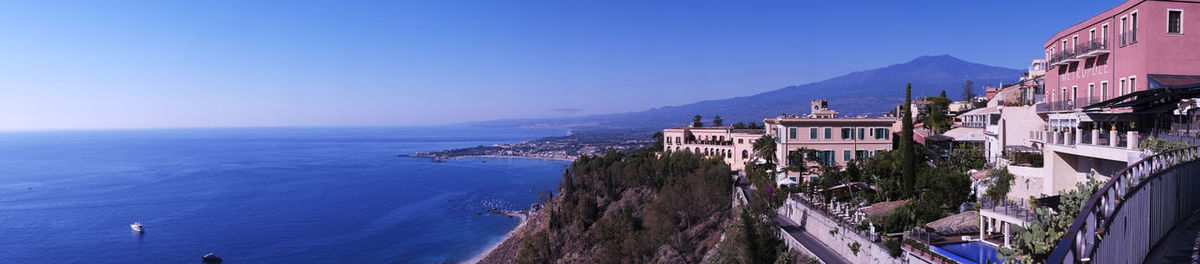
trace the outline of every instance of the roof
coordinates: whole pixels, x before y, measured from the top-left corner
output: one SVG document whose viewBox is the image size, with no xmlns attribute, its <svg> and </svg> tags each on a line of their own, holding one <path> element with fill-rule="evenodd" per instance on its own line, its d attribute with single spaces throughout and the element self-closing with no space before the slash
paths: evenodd
<svg viewBox="0 0 1200 264">
<path fill-rule="evenodd" d="M 1163 88 L 1138 91 L 1124 95 L 1083 107 L 1083 111 L 1090 111 L 1101 110 L 1104 108 L 1116 108 L 1131 107 L 1135 112 L 1148 113 L 1168 112 L 1176 108 L 1180 99 L 1192 98 L 1200 96 L 1200 82 L 1194 85 L 1177 87 L 1167 87 Z"/>
<path fill-rule="evenodd" d="M 986 137 L 985 132 L 983 128 L 960 127 L 949 130 L 942 135 L 944 135 L 952 138 L 956 141 L 985 141 Z"/>
<path fill-rule="evenodd" d="M 926 224 L 925 226 L 937 230 L 949 230 L 960 231 L 970 227 L 977 227 L 979 221 L 978 211 L 969 211 L 942 218 Z M 962 232 L 947 232 L 950 233 L 964 233 Z"/>
<path fill-rule="evenodd" d="M 900 200 L 898 201 L 893 201 L 876 203 L 860 209 L 861 212 L 867 214 L 868 216 L 881 215 L 889 213 L 899 207 L 904 205 L 909 202 L 906 200 Z"/>
<path fill-rule="evenodd" d="M 764 119 L 764 123 L 793 122 L 809 122 L 813 123 L 828 122 L 851 122 L 856 123 L 881 122 L 887 122 L 892 123 L 901 121 L 900 119 L 891 117 L 877 118 L 799 118 L 788 117 L 784 118 L 770 118 Z"/>
<path fill-rule="evenodd" d="M 985 169 L 983 170 L 979 170 L 979 172 L 973 173 L 971 175 L 971 179 L 981 180 L 986 179 L 988 179 L 991 174 L 991 170 L 989 169 Z"/>
<path fill-rule="evenodd" d="M 1152 74 L 1148 76 L 1150 80 L 1150 89 L 1153 89 L 1167 87 L 1181 87 L 1194 86 L 1200 83 L 1200 76 L 1176 75 L 1166 75 Z"/>
<path fill-rule="evenodd" d="M 983 108 L 978 108 L 967 112 L 960 115 L 961 116 L 971 115 L 984 114 L 997 113 L 999 112 L 997 108 L 995 107 L 985 107 Z"/>
</svg>

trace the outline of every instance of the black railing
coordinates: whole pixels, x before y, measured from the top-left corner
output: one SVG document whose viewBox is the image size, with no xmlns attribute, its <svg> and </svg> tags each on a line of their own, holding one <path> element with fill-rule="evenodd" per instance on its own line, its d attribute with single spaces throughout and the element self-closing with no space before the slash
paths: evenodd
<svg viewBox="0 0 1200 264">
<path fill-rule="evenodd" d="M 1077 52 L 1077 55 L 1086 55 L 1091 53 L 1095 51 L 1106 51 L 1108 50 L 1106 42 L 1098 41 L 1090 41 L 1083 43 L 1079 44 L 1076 48 Z"/>
</svg>

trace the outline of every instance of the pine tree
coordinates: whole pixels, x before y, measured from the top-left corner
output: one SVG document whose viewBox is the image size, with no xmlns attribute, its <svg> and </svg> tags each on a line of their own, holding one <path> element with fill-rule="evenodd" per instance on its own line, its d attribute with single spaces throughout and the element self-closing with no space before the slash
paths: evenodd
<svg viewBox="0 0 1200 264">
<path fill-rule="evenodd" d="M 712 122 L 713 126 L 718 126 L 718 127 L 723 125 L 723 121 L 720 115 L 716 115 L 713 120 Z"/>
<path fill-rule="evenodd" d="M 915 175 L 915 169 L 916 161 L 914 155 L 912 137 L 913 139 L 913 128 L 911 100 L 911 82 L 906 87 L 904 106 L 904 112 L 902 118 L 902 134 L 900 139 L 900 144 L 902 159 L 902 179 L 903 192 L 905 196 L 911 196 L 915 195 L 914 186 L 916 180 Z"/>
</svg>

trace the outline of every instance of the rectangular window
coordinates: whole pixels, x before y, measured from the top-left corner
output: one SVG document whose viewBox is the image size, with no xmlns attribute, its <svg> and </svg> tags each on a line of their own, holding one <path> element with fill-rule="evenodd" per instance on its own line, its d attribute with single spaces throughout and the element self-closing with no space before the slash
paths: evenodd
<svg viewBox="0 0 1200 264">
<path fill-rule="evenodd" d="M 1119 82 L 1118 87 L 1118 93 L 1115 95 L 1113 96 L 1121 96 L 1125 94 L 1126 84 L 1126 82 L 1125 78 L 1120 78 L 1118 82 Z"/>
<path fill-rule="evenodd" d="M 1167 33 L 1174 34 L 1181 34 L 1182 32 L 1181 30 L 1182 10 L 1168 10 L 1168 26 Z"/>
<path fill-rule="evenodd" d="M 887 135 L 887 129 L 885 128 L 876 128 L 875 135 L 875 139 L 886 139 Z"/>
<path fill-rule="evenodd" d="M 1072 51 L 1078 53 L 1078 35 L 1074 35 L 1071 40 L 1071 45 Z"/>
<path fill-rule="evenodd" d="M 844 150 L 843 153 L 843 161 L 847 161 L 847 162 L 851 160 L 852 159 L 851 154 L 851 150 Z"/>
<path fill-rule="evenodd" d="M 1089 83 L 1088 86 L 1087 94 L 1088 98 L 1087 103 L 1091 104 L 1095 103 L 1095 91 L 1094 93 L 1095 84 L 1093 83 Z"/>
<path fill-rule="evenodd" d="M 1139 27 L 1138 26 L 1138 15 L 1136 11 L 1132 13 L 1131 12 L 1130 19 L 1131 22 L 1130 27 L 1131 37 L 1130 44 L 1137 43 L 1137 31 Z"/>
<path fill-rule="evenodd" d="M 855 153 L 855 158 L 861 160 L 868 158 L 869 152 L 870 151 L 864 150 L 856 150 Z"/>
<path fill-rule="evenodd" d="M 1136 92 L 1136 77 L 1134 76 L 1130 76 L 1129 79 L 1129 86 L 1128 91 L 1129 93 Z"/>
<path fill-rule="evenodd" d="M 848 140 L 852 138 L 852 134 L 851 136 L 853 130 L 850 128 L 842 128 L 841 131 L 841 139 L 844 140 Z"/>
<path fill-rule="evenodd" d="M 814 140 L 818 139 L 818 129 L 814 127 L 815 128 L 810 128 L 810 139 Z"/>
<path fill-rule="evenodd" d="M 789 138 L 792 139 L 797 139 L 797 128 L 789 128 Z"/>
<path fill-rule="evenodd" d="M 827 126 L 824 130 L 824 139 L 828 139 L 826 140 L 832 139 L 832 128 L 828 127 Z"/>
<path fill-rule="evenodd" d="M 1127 38 L 1128 18 L 1124 16 L 1123 16 L 1120 21 L 1119 30 L 1120 35 L 1119 33 L 1120 40 L 1119 44 L 1123 47 L 1127 44 L 1128 40 Z"/>
<path fill-rule="evenodd" d="M 1102 27 L 1101 36 L 1101 45 L 1107 49 L 1108 32 L 1109 31 L 1108 24 L 1104 24 Z"/>
<path fill-rule="evenodd" d="M 1096 38 L 1096 29 L 1094 28 L 1090 30 L 1089 33 L 1088 43 L 1084 43 L 1090 45 L 1090 43 L 1092 43 L 1096 41 L 1095 36 Z"/>
<path fill-rule="evenodd" d="M 789 152 L 788 150 L 787 161 L 787 165 L 794 165 L 800 162 L 795 155 L 798 151 L 796 150 L 790 150 Z"/>
<path fill-rule="evenodd" d="M 858 139 L 861 140 L 865 139 L 865 128 L 858 128 Z"/>
<path fill-rule="evenodd" d="M 1101 82 L 1101 100 L 1108 100 L 1109 98 L 1109 90 L 1108 81 L 1103 81 L 1105 82 Z"/>
</svg>

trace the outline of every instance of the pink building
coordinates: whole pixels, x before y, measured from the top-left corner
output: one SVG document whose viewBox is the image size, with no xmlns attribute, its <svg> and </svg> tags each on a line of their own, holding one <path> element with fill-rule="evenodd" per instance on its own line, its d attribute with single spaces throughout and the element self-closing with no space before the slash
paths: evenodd
<svg viewBox="0 0 1200 264">
<path fill-rule="evenodd" d="M 879 152 L 891 150 L 892 146 L 891 134 L 898 129 L 898 118 L 842 118 L 800 117 L 793 115 L 774 118 L 764 119 L 765 130 L 776 139 L 778 166 L 783 167 L 789 166 L 791 161 L 787 159 L 788 153 L 804 149 L 816 150 L 818 158 L 821 162 L 843 166 L 852 160 L 869 158 Z M 796 173 L 786 175 L 794 183 L 800 175 Z"/>
<path fill-rule="evenodd" d="M 1160 88 L 1184 86 L 1200 82 L 1200 15 L 1200 1 L 1190 0 L 1172 1 L 1130 0 L 1058 32 L 1043 44 L 1048 65 L 1044 82 L 1045 104 L 1038 111 L 1047 121 L 1044 130 L 1033 133 L 1030 140 L 1036 145 L 1044 145 L 1043 152 L 1046 175 L 1043 193 L 1050 194 L 1072 187 L 1090 174 L 1104 180 L 1128 164 L 1141 158 L 1143 154 L 1137 144 L 1155 129 L 1151 128 L 1161 116 L 1143 107 L 1139 110 L 1128 106 L 1148 104 L 1148 94 Z"/>
<path fill-rule="evenodd" d="M 1175 76 L 1182 75 L 1200 75 L 1200 23 L 1200 1 L 1189 0 L 1169 1 L 1145 0 L 1130 0 L 1058 32 L 1043 44 L 1046 59 L 1049 65 L 1045 80 L 1047 109 L 1051 111 L 1072 111 L 1085 106 L 1137 91 L 1158 88 Z"/>
</svg>

